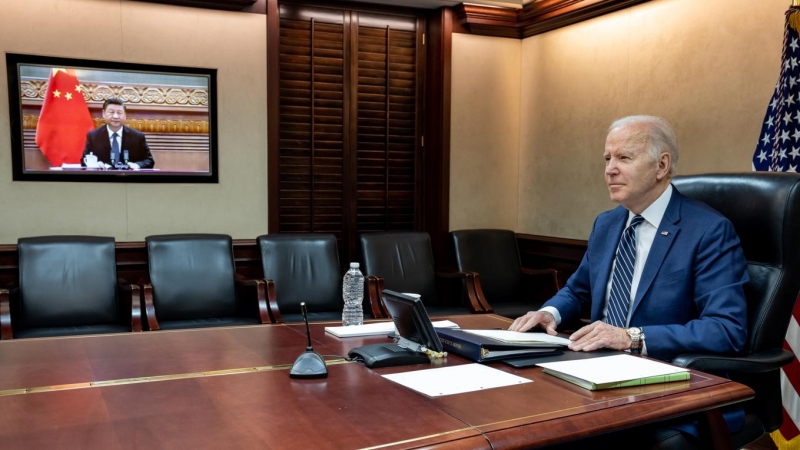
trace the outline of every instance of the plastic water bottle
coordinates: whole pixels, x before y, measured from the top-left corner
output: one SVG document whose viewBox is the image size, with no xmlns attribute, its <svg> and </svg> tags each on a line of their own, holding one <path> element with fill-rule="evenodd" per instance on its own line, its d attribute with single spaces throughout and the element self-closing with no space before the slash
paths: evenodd
<svg viewBox="0 0 800 450">
<path fill-rule="evenodd" d="M 359 325 L 363 325 L 363 304 L 364 282 L 364 277 L 359 268 L 359 263 L 351 262 L 349 271 L 344 275 L 343 286 L 343 294 L 344 308 L 342 318 L 342 322 L 344 326 Z"/>
</svg>

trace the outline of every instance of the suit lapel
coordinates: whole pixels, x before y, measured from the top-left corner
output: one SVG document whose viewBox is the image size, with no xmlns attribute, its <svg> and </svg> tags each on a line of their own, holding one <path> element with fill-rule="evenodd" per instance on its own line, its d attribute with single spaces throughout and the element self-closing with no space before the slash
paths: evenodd
<svg viewBox="0 0 800 450">
<path fill-rule="evenodd" d="M 119 157 L 121 162 L 123 159 L 123 153 L 128 147 L 126 144 L 130 137 L 129 134 L 129 129 L 125 126 L 123 126 L 122 131 L 122 136 L 120 140 L 120 152 Z"/>
<path fill-rule="evenodd" d="M 646 292 L 647 293 L 651 286 L 655 277 L 662 265 L 664 260 L 680 229 L 677 225 L 680 219 L 680 207 L 682 203 L 681 195 L 673 186 L 673 193 L 655 236 L 647 259 L 643 269 L 632 308 L 634 313 Z"/>
<path fill-rule="evenodd" d="M 106 162 L 110 161 L 111 148 L 110 147 L 110 136 L 106 125 L 103 125 L 98 134 L 99 142 L 97 142 L 97 155 L 100 160 Z"/>
<path fill-rule="evenodd" d="M 594 301 L 592 301 L 592 321 L 600 320 L 602 317 L 602 310 L 605 304 L 606 288 L 611 275 L 611 270 L 612 264 L 615 258 L 617 248 L 628 217 L 628 211 L 624 208 L 620 206 L 613 211 L 613 215 L 609 219 L 610 225 L 607 229 L 607 234 L 602 239 L 602 246 L 598 249 L 602 259 L 599 265 L 597 275 L 597 282 L 593 285 L 592 294 Z"/>
</svg>

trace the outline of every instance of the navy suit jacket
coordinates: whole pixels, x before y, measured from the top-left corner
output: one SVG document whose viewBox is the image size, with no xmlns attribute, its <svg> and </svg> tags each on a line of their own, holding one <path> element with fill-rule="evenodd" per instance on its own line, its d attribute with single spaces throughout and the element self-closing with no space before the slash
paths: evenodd
<svg viewBox="0 0 800 450">
<path fill-rule="evenodd" d="M 123 131 L 120 146 L 120 160 L 122 160 L 123 151 L 128 149 L 129 155 L 129 162 L 136 163 L 143 169 L 153 168 L 155 164 L 144 134 L 127 126 L 123 126 Z M 110 165 L 111 148 L 109 136 L 106 124 L 100 127 L 87 133 L 85 148 L 83 154 L 84 157 L 91 152 L 101 161 Z M 86 165 L 81 157 L 81 164 Z"/>
<path fill-rule="evenodd" d="M 684 196 L 673 187 L 673 194 L 657 231 L 641 277 L 632 307 L 630 326 L 643 328 L 648 356 L 663 360 L 670 360 L 683 353 L 733 354 L 741 351 L 745 343 L 747 332 L 746 305 L 743 286 L 749 279 L 739 239 L 730 221 L 703 203 Z M 597 216 L 588 244 L 588 248 L 578 269 L 559 292 L 543 306 L 554 306 L 565 320 L 578 319 L 582 304 L 591 301 L 591 321 L 601 320 L 606 298 L 606 289 L 619 240 L 628 217 L 628 211 L 621 206 Z"/>
</svg>

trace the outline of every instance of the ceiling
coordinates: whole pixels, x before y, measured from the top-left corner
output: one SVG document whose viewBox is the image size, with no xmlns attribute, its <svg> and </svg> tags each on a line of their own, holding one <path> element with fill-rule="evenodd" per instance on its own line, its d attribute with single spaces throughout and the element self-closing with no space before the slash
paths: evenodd
<svg viewBox="0 0 800 450">
<path fill-rule="evenodd" d="M 533 2 L 535 0 L 445 0 L 356 0 L 365 3 L 381 4 L 419 8 L 426 8 L 433 9 L 446 6 L 452 7 L 462 3 L 468 3 L 489 6 L 520 8 L 525 4 Z"/>
</svg>

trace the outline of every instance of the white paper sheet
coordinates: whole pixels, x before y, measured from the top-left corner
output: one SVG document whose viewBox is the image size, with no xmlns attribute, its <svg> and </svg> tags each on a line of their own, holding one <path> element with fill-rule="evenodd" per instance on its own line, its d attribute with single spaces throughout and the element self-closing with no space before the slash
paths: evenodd
<svg viewBox="0 0 800 450">
<path fill-rule="evenodd" d="M 479 364 L 467 364 L 455 366 L 384 375 L 385 378 L 430 397 L 435 397 L 528 383 L 533 381 L 491 367 Z"/>
<path fill-rule="evenodd" d="M 557 336 L 552 336 L 546 333 L 538 332 L 520 332 L 505 330 L 465 330 L 465 332 L 500 341 L 505 343 L 543 345 L 555 345 L 568 346 L 570 342 L 568 339 Z"/>
<path fill-rule="evenodd" d="M 325 331 L 337 337 L 352 337 L 378 335 L 385 335 L 395 331 L 395 327 L 393 322 L 378 322 L 359 325 L 349 326 L 325 327 Z M 460 328 L 457 324 L 448 320 L 432 322 L 435 328 Z"/>
</svg>

